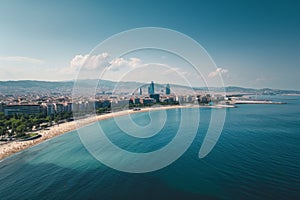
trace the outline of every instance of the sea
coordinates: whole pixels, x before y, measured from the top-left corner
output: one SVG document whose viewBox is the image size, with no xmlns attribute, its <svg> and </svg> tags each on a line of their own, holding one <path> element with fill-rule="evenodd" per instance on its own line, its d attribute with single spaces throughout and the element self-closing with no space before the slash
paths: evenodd
<svg viewBox="0 0 300 200">
<path fill-rule="evenodd" d="M 221 134 L 216 144 L 209 154 L 203 158 L 199 158 L 199 151 L 208 129 L 213 109 L 207 108 L 189 108 L 185 110 L 193 120 L 194 109 L 199 109 L 200 120 L 196 135 L 191 143 L 178 159 L 166 166 L 159 169 L 143 173 L 134 173 L 121 171 L 105 164 L 95 157 L 83 143 L 77 131 L 72 131 L 39 144 L 0 161 L 0 199 L 22 200 L 43 199 L 99 199 L 103 200 L 120 199 L 213 199 L 300 199 L 300 96 L 261 96 L 260 98 L 283 102 L 287 104 L 240 105 L 236 108 L 226 108 L 226 118 Z M 182 111 L 178 109 L 171 109 L 167 110 L 155 111 L 154 117 L 164 116 L 166 119 L 162 129 L 152 136 L 145 138 L 137 138 L 124 133 L 114 118 L 98 122 L 80 129 L 82 134 L 96 134 L 100 126 L 110 141 L 121 149 L 139 154 L 159 150 L 169 144 L 175 137 L 179 129 Z M 147 126 L 152 120 L 148 112 L 132 114 L 130 118 L 140 126 Z M 127 160 L 126 156 L 121 157 L 115 154 L 112 159 Z M 139 161 L 130 163 L 123 162 L 133 166 L 137 165 Z M 186 128 L 185 136 L 192 134 Z M 167 154 L 160 159 L 168 159 Z"/>
</svg>

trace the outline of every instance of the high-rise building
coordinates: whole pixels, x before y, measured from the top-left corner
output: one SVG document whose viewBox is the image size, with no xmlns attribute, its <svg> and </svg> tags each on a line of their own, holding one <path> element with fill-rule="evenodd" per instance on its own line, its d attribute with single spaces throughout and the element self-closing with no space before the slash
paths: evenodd
<svg viewBox="0 0 300 200">
<path fill-rule="evenodd" d="M 55 111 L 56 113 L 60 113 L 64 112 L 64 105 L 60 103 L 55 103 Z"/>
<path fill-rule="evenodd" d="M 43 103 L 42 106 L 46 109 L 46 113 L 48 116 L 56 114 L 55 113 L 55 105 L 52 103 Z"/>
<path fill-rule="evenodd" d="M 166 92 L 165 90 L 166 94 L 166 95 L 170 95 L 171 92 L 169 82 L 166 86 Z"/>
<path fill-rule="evenodd" d="M 139 88 L 139 95 L 142 95 L 142 88 Z"/>
<path fill-rule="evenodd" d="M 152 80 L 151 83 L 149 87 L 148 88 L 148 94 L 154 94 L 154 83 Z"/>
<path fill-rule="evenodd" d="M 73 103 L 69 102 L 65 104 L 64 108 L 64 112 L 72 112 L 72 104 Z"/>
</svg>

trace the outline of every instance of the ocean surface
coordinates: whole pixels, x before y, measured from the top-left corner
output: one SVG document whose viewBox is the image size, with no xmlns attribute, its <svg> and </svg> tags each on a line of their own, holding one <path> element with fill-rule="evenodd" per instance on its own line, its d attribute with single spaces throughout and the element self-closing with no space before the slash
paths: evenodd
<svg viewBox="0 0 300 200">
<path fill-rule="evenodd" d="M 169 166 L 156 171 L 145 173 L 128 173 L 115 170 L 101 163 L 91 155 L 81 142 L 77 132 L 73 131 L 45 142 L 0 161 L 0 199 L 31 199 L 146 199 L 285 199 L 300 199 L 300 97 L 274 96 L 264 96 L 273 100 L 286 102 L 288 104 L 276 105 L 240 105 L 236 108 L 227 109 L 226 120 L 222 133 L 216 145 L 210 153 L 201 160 L 198 156 L 199 150 L 207 130 L 211 114 L 211 109 L 201 108 L 200 113 L 201 118 L 197 134 L 191 145 L 183 155 Z M 154 111 L 167 113 L 167 120 L 163 129 L 154 136 L 147 139 L 143 138 L 136 138 L 124 134 L 113 119 L 103 120 L 99 124 L 113 143 L 121 148 L 131 152 L 144 153 L 162 148 L 170 142 L 175 136 L 179 126 L 181 112 L 179 108 L 165 111 Z M 151 119 L 147 113 L 138 113 L 131 116 L 136 123 L 142 126 L 148 124 Z M 80 129 L 87 132 L 97 131 L 98 123 Z M 188 110 L 193 115 L 192 109 Z M 190 134 L 187 129 L 186 134 Z"/>
</svg>

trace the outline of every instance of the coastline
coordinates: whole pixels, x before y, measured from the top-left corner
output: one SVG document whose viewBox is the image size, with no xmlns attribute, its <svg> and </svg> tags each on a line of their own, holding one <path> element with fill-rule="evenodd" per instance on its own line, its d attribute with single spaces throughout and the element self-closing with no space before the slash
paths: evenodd
<svg viewBox="0 0 300 200">
<path fill-rule="evenodd" d="M 14 141 L 2 144 L 0 144 L 0 161 L 12 155 L 21 151 L 29 148 L 38 144 L 42 142 L 64 134 L 77 129 L 99 121 L 115 117 L 132 114 L 151 111 L 160 110 L 164 110 L 180 108 L 226 108 L 228 107 L 221 106 L 215 105 L 217 106 L 210 106 L 188 105 L 177 105 L 173 106 L 169 106 L 151 107 L 143 108 L 140 110 L 134 111 L 136 110 L 127 110 L 109 113 L 108 114 L 100 115 L 93 116 L 86 118 L 64 123 L 47 128 L 49 129 L 42 130 L 35 132 L 42 136 L 34 140 L 22 141 Z M 228 106 L 229 109 L 233 106 Z"/>
<path fill-rule="evenodd" d="M 98 115 L 78 120 L 64 123 L 57 125 L 52 126 L 47 129 L 35 132 L 42 136 L 36 139 L 27 141 L 14 141 L 6 143 L 0 144 L 0 161 L 12 155 L 21 151 L 29 148 L 38 144 L 42 142 L 64 134 L 95 122 L 107 119 L 124 115 L 137 113 L 150 111 L 157 110 L 171 109 L 182 108 L 186 106 L 165 106 L 161 107 L 144 108 L 138 111 L 128 110 L 110 113 L 102 115 Z"/>
</svg>

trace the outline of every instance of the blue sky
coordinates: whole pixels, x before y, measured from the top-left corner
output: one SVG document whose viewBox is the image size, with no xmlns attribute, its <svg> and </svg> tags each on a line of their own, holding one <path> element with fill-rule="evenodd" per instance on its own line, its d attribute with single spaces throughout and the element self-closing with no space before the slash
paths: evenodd
<svg viewBox="0 0 300 200">
<path fill-rule="evenodd" d="M 110 36 L 129 29 L 141 27 L 162 27 L 172 29 L 186 34 L 201 44 L 211 56 L 219 68 L 226 70 L 226 74 L 223 78 L 225 85 L 230 85 L 259 88 L 265 87 L 300 90 L 300 81 L 299 77 L 300 71 L 300 3 L 296 1 L 190 1 L 72 1 L 34 1 L 30 0 L 24 1 L 10 0 L 12 1 L 0 1 L 0 80 L 36 79 L 41 80 L 69 80 L 75 78 L 75 74 L 64 73 L 61 69 L 68 68 L 72 60 L 79 55 L 86 55 L 98 44 Z"/>
</svg>

